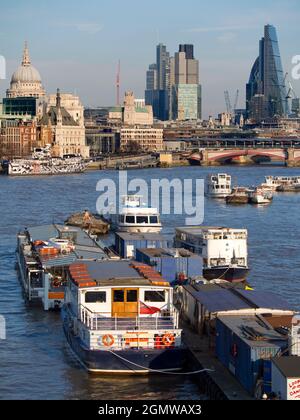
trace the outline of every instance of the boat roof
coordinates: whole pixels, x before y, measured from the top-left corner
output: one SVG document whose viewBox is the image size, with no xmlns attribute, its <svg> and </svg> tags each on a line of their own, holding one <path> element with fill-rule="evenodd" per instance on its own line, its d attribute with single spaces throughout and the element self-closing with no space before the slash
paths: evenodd
<svg viewBox="0 0 300 420">
<path fill-rule="evenodd" d="M 300 357 L 294 356 L 285 356 L 287 357 L 274 358 L 272 361 L 273 363 L 280 371 L 286 378 L 300 378 Z"/>
<path fill-rule="evenodd" d="M 203 258 L 198 255 L 193 253 L 183 248 L 154 248 L 156 249 L 148 248 L 140 248 L 139 252 L 149 257 L 166 258 L 174 257 L 174 258 L 178 257 L 193 258 L 201 259 Z"/>
<path fill-rule="evenodd" d="M 185 289 L 200 303 L 211 313 L 236 311 L 237 310 L 258 309 L 260 308 L 269 310 L 293 312 L 288 302 L 287 302 L 279 296 L 273 293 L 264 291 L 251 291 L 229 285 L 228 286 L 213 284 L 215 285 L 204 285 L 184 286 Z"/>
<path fill-rule="evenodd" d="M 40 256 L 40 259 L 44 268 L 64 267 L 68 266 L 77 260 L 100 260 L 108 258 L 102 247 L 96 243 L 85 231 L 77 227 L 68 227 L 64 225 L 57 225 L 53 224 L 51 225 L 46 225 L 27 228 L 27 230 L 31 238 L 32 242 L 39 241 L 47 242 L 52 238 L 58 238 L 63 233 L 74 233 L 74 238 L 75 250 L 69 254 L 56 256 Z"/>
<path fill-rule="evenodd" d="M 246 315 L 248 316 L 227 316 L 219 317 L 219 320 L 251 348 L 273 348 L 278 349 L 279 352 L 282 347 L 283 342 L 287 341 L 287 337 L 274 330 L 268 323 L 268 322 L 261 317 Z M 247 331 L 252 332 L 258 337 L 256 339 L 252 338 Z"/>
<path fill-rule="evenodd" d="M 166 237 L 159 233 L 148 233 L 128 232 L 116 232 L 116 235 L 122 239 L 127 241 L 128 240 L 136 240 L 163 241 L 167 241 Z"/>
<path fill-rule="evenodd" d="M 123 209 L 122 207 L 121 214 L 124 215 L 131 215 L 129 214 L 136 215 L 159 215 L 159 213 L 157 209 L 156 208 L 142 207 L 124 207 Z"/>
<path fill-rule="evenodd" d="M 73 282 L 80 287 L 80 283 L 83 282 L 82 287 L 98 287 L 113 286 L 117 287 L 128 286 L 157 286 L 157 283 L 164 283 L 164 287 L 170 287 L 170 284 L 152 268 L 143 264 L 136 262 L 122 260 L 118 261 L 110 261 L 82 261 L 80 263 L 75 263 L 70 266 L 70 272 Z"/>
<path fill-rule="evenodd" d="M 186 226 L 184 227 L 180 227 L 176 228 L 176 232 L 191 234 L 196 235 L 203 235 L 203 232 L 213 231 L 224 232 L 233 232 L 231 233 L 238 232 L 247 232 L 247 230 L 245 229 L 235 229 L 226 227 L 210 226 Z"/>
</svg>

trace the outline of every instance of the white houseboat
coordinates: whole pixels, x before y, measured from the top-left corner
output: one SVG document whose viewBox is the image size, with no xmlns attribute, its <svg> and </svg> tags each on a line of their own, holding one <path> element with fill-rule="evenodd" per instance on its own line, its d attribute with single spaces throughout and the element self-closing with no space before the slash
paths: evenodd
<svg viewBox="0 0 300 420">
<path fill-rule="evenodd" d="M 144 374 L 176 371 L 182 369 L 185 358 L 185 349 L 182 343 L 182 332 L 179 326 L 179 314 L 173 303 L 173 290 L 169 283 L 165 282 L 160 275 L 150 267 L 137 263 L 123 261 L 92 262 L 80 261 L 70 266 L 65 301 L 62 313 L 64 330 L 68 343 L 82 365 L 90 372 L 95 373 L 118 374 Z"/>
<path fill-rule="evenodd" d="M 158 209 L 154 208 L 148 207 L 143 203 L 143 197 L 134 195 L 123 197 L 122 202 L 122 207 L 120 210 L 119 214 L 113 217 L 112 224 L 115 229 L 120 232 L 145 233 L 160 233 L 162 229 L 162 225 L 160 219 L 160 215 Z"/>
<path fill-rule="evenodd" d="M 299 185 L 300 183 L 300 176 L 290 176 L 292 177 L 280 176 L 275 177 L 271 176 L 269 176 L 265 178 L 265 183 L 264 183 L 260 186 L 265 190 L 273 192 L 278 191 L 279 188 L 283 186 Z"/>
<path fill-rule="evenodd" d="M 227 196 L 231 194 L 232 190 L 232 179 L 230 175 L 224 174 L 214 174 L 208 176 L 206 186 L 206 196 L 211 198 L 222 199 L 226 198 Z"/>
<path fill-rule="evenodd" d="M 176 229 L 175 244 L 176 247 L 182 247 L 188 249 L 194 253 L 202 255 L 203 259 L 203 277 L 208 280 L 225 280 L 231 282 L 240 282 L 245 281 L 249 271 L 248 262 L 248 246 L 247 248 L 248 232 L 244 229 L 234 229 L 219 227 L 207 227 L 202 226 L 198 227 L 185 227 Z"/>
<path fill-rule="evenodd" d="M 17 261 L 17 266 L 21 283 L 23 287 L 26 299 L 30 303 L 42 304 L 44 310 L 60 309 L 64 301 L 64 294 L 67 277 L 67 270 L 70 264 L 77 260 L 83 259 L 97 260 L 108 259 L 108 257 L 101 247 L 82 229 L 74 227 L 67 227 L 63 225 L 46 225 L 27 229 L 23 232 L 18 234 L 17 239 L 17 249 L 16 253 Z"/>
</svg>

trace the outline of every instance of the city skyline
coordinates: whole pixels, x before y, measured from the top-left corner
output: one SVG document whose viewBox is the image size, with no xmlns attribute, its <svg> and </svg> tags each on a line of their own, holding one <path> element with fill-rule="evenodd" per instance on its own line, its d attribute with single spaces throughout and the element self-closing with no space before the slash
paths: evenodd
<svg viewBox="0 0 300 420">
<path fill-rule="evenodd" d="M 176 51 L 179 44 L 194 44 L 196 56 L 200 63 L 200 82 L 203 88 L 203 117 L 207 118 L 210 114 L 215 115 L 225 110 L 224 90 L 228 90 L 233 96 L 237 88 L 241 92 L 239 107 L 245 107 L 245 86 L 249 77 L 249 71 L 257 55 L 257 41 L 261 38 L 263 25 L 269 23 L 277 27 L 284 70 L 291 74 L 292 66 L 292 57 L 300 54 L 294 42 L 299 36 L 300 31 L 297 24 L 300 14 L 300 7 L 297 1 L 266 1 L 262 7 L 258 1 L 254 0 L 251 5 L 242 5 L 238 2 L 231 0 L 224 6 L 219 0 L 204 6 L 193 0 L 185 2 L 185 14 L 178 8 L 179 2 L 172 2 L 172 8 L 167 7 L 168 0 L 159 9 L 155 6 L 158 2 L 153 0 L 152 7 L 146 11 L 138 6 L 139 2 L 132 0 L 126 8 L 122 3 L 118 4 L 118 13 L 109 5 L 91 1 L 88 10 L 77 1 L 73 11 L 64 3 L 53 2 L 50 15 L 48 6 L 45 1 L 38 4 L 32 0 L 28 0 L 26 6 L 17 1 L 12 5 L 3 5 L 0 20 L 0 54 L 7 59 L 7 80 L 0 80 L 0 92 L 3 98 L 9 84 L 11 75 L 18 65 L 22 55 L 24 40 L 28 41 L 33 65 L 40 70 L 43 83 L 48 93 L 54 93 L 59 86 L 63 92 L 77 92 L 86 106 L 102 106 L 115 105 L 116 99 L 115 83 L 118 60 L 121 59 L 121 97 L 126 90 L 133 90 L 136 97 L 143 97 L 145 88 L 145 73 L 150 63 L 155 61 L 154 57 L 156 45 L 160 42 L 166 45 L 169 51 Z M 300 81 L 293 81 L 295 92 L 300 93 Z M 18 33 L 14 29 L 13 23 L 18 26 Z M 34 7 L 27 6 L 34 3 Z"/>
</svg>

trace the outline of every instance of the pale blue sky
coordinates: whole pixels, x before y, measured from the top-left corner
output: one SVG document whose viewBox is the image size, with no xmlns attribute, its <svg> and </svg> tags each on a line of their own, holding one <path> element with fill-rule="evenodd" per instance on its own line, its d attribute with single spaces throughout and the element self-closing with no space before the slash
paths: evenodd
<svg viewBox="0 0 300 420">
<path fill-rule="evenodd" d="M 233 100 L 237 88 L 241 90 L 240 108 L 244 106 L 245 86 L 253 63 L 258 54 L 258 41 L 263 35 L 263 25 L 269 23 L 277 27 L 283 63 L 286 71 L 291 72 L 291 60 L 293 55 L 300 55 L 300 0 L 252 0 L 247 2 L 239 0 L 212 0 L 208 1 L 196 0 L 134 0 L 120 1 L 88 0 L 84 1 L 72 0 L 15 0 L 11 3 L 1 4 L 0 21 L 0 55 L 6 56 L 8 81 L 0 81 L 0 92 L 2 97 L 8 85 L 11 74 L 20 62 L 24 40 L 29 42 L 32 61 L 41 73 L 44 84 L 48 92 L 54 92 L 58 86 L 62 91 L 77 92 L 81 97 L 85 105 L 112 105 L 115 101 L 115 77 L 118 59 L 122 61 L 122 91 L 132 89 L 138 97 L 144 97 L 145 81 L 145 73 L 148 65 L 155 61 L 155 47 L 158 41 L 165 43 L 172 54 L 176 51 L 180 43 L 194 43 L 196 56 L 200 61 L 200 72 L 203 89 L 203 101 L 204 115 L 215 114 L 225 109 L 224 90 L 229 89 Z M 300 94 L 300 81 L 294 81 L 294 87 Z"/>
</svg>

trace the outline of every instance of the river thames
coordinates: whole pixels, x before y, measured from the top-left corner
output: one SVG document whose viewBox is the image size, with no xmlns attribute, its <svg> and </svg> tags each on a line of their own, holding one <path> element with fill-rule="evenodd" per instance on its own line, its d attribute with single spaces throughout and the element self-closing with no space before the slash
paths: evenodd
<svg viewBox="0 0 300 420">
<path fill-rule="evenodd" d="M 24 302 L 15 267 L 16 234 L 25 227 L 53 223 L 61 223 L 72 213 L 86 209 L 95 212 L 98 195 L 96 184 L 101 178 L 118 179 L 118 172 L 91 172 L 81 175 L 54 177 L 18 178 L 0 177 L 0 314 L 5 317 L 7 326 L 7 339 L 0 341 L 0 399 L 144 399 L 204 399 L 197 386 L 190 378 L 180 377 L 173 377 L 171 382 L 169 377 L 117 378 L 108 378 L 89 376 L 73 358 L 65 342 L 59 313 L 46 313 L 38 308 L 28 308 Z M 249 230 L 250 283 L 257 289 L 276 292 L 289 301 L 292 307 L 300 310 L 300 266 L 299 245 L 300 223 L 300 194 L 276 194 L 273 203 L 267 207 L 243 206 L 228 206 L 223 202 L 205 200 L 205 224 L 238 228 L 245 228 Z M 263 182 L 265 175 L 300 175 L 300 169 L 289 169 L 271 166 L 265 167 L 227 167 L 219 169 L 194 167 L 167 169 L 156 169 L 132 171 L 128 172 L 128 179 L 141 178 L 148 182 L 153 178 L 204 179 L 211 171 L 224 172 L 232 175 L 235 183 L 245 186 L 257 185 Z M 184 225 L 185 215 L 162 216 L 164 232 L 169 237 L 173 236 L 175 227 Z"/>
</svg>

